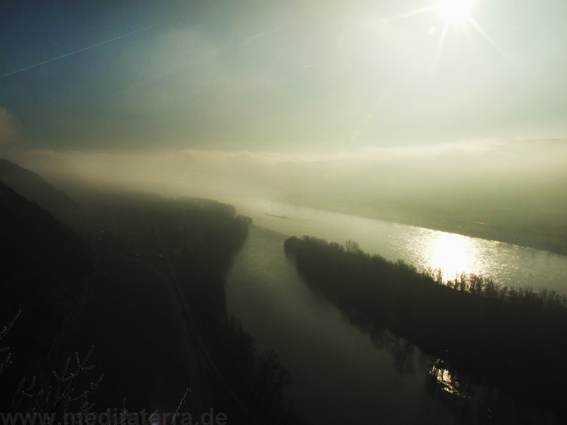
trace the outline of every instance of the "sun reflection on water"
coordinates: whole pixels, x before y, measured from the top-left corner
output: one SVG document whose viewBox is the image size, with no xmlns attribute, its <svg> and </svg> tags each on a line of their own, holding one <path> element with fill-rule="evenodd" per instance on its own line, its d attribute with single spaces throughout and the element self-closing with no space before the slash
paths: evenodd
<svg viewBox="0 0 567 425">
<path fill-rule="evenodd" d="M 452 279 L 463 273 L 472 273 L 474 270 L 474 266 L 476 258 L 476 247 L 472 239 L 464 236 L 455 234 L 438 232 L 434 237 L 430 238 L 427 248 L 430 266 L 434 270 L 438 269 L 442 271 L 444 279 Z"/>
<path fill-rule="evenodd" d="M 443 361 L 440 359 L 438 359 L 429 371 L 429 374 L 435 379 L 441 390 L 448 393 L 458 397 L 465 397 L 465 395 L 461 393 L 460 384 L 456 378 L 456 377 L 452 375 L 450 371 L 443 366 Z"/>
</svg>

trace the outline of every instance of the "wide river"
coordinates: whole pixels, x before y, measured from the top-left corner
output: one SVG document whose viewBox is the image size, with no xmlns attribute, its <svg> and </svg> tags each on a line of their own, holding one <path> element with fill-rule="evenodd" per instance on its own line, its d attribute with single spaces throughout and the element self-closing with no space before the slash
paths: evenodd
<svg viewBox="0 0 567 425">
<path fill-rule="evenodd" d="M 289 396 L 298 411 L 303 414 L 314 424 L 377 423 L 394 424 L 429 423 L 433 424 L 456 423 L 455 414 L 431 391 L 430 376 L 431 360 L 416 348 L 404 361 L 402 368 L 390 350 L 381 349 L 365 334 L 350 324 L 336 307 L 310 290 L 296 271 L 293 261 L 284 256 L 283 243 L 287 236 L 311 235 L 342 243 L 349 239 L 358 242 L 362 250 L 393 260 L 401 259 L 421 269 L 441 269 L 447 278 L 463 272 L 489 276 L 503 285 L 543 287 L 567 294 L 567 257 L 529 248 L 421 228 L 265 201 L 233 202 L 239 214 L 250 216 L 257 227 L 252 227 L 247 241 L 235 259 L 226 287 L 228 312 L 241 318 L 244 327 L 254 338 L 259 350 L 273 349 L 291 370 L 294 382 L 289 391 Z M 451 385 L 451 376 L 440 373 L 440 385 Z"/>
</svg>

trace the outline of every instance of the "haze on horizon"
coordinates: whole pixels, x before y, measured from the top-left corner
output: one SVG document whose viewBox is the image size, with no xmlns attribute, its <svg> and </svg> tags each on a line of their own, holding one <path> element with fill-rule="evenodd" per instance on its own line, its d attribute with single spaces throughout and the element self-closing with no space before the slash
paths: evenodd
<svg viewBox="0 0 567 425">
<path fill-rule="evenodd" d="M 567 3 L 559 0 L 544 0 L 537 3 L 479 0 L 460 16 L 434 0 L 326 1 L 261 2 L 249 0 L 236 2 L 163 1 L 33 2 L 5 2 L 0 8 L 0 45 L 4 56 L 0 66 L 0 154 L 59 182 L 99 184 L 174 195 L 195 195 L 230 199 L 241 195 L 299 203 L 419 209 L 464 213 L 473 221 L 500 215 L 528 220 L 545 216 L 544 223 L 563 224 L 567 215 L 567 199 L 562 189 L 567 179 L 567 83 L 566 26 Z"/>
</svg>

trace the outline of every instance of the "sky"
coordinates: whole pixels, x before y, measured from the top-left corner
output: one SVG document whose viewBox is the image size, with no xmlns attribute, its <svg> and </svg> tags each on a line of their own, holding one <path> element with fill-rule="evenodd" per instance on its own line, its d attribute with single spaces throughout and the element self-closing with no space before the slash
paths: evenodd
<svg viewBox="0 0 567 425">
<path fill-rule="evenodd" d="M 430 0 L 381 1 L 167 1 L 7 1 L 0 6 L 0 107 L 18 123 L 21 137 L 28 146 L 58 150 L 89 150 L 161 148 L 216 148 L 226 150 L 347 149 L 360 146 L 392 146 L 455 142 L 493 138 L 515 139 L 560 138 L 567 136 L 567 53 L 566 2 L 559 0 L 520 2 L 513 0 L 477 0 L 469 14 L 484 32 L 465 20 L 450 23 L 440 47 L 446 17 L 441 10 L 406 14 L 435 3 Z"/>
<path fill-rule="evenodd" d="M 147 0 L 47 1 L 5 0 L 0 6 L 0 153 L 48 173 L 75 173 L 95 179 L 140 174 L 135 165 L 153 166 L 151 175 L 170 176 L 170 183 L 189 177 L 214 179 L 225 185 L 256 170 L 246 181 L 271 180 L 273 187 L 287 187 L 289 171 L 300 166 L 303 177 L 317 169 L 317 180 L 335 176 L 336 186 L 348 191 L 343 178 L 348 175 L 352 182 L 378 182 L 389 169 L 394 175 L 419 182 L 421 169 L 414 158 L 430 161 L 428 173 L 437 168 L 462 172 L 458 164 L 482 171 L 490 163 L 491 179 L 505 168 L 515 180 L 520 168 L 555 170 L 549 181 L 560 178 L 567 137 L 567 25 L 567 2 L 560 0 L 521 1 L 515 0 L 455 0 L 452 6 L 438 0 L 273 0 L 151 1 Z M 448 13 L 455 6 L 469 6 L 459 18 Z M 281 165 L 281 175 L 273 171 L 274 161 Z M 438 171 L 440 182 L 451 177 Z M 384 167 L 392 157 L 396 166 Z M 494 152 L 501 162 L 494 166 Z M 184 170 L 174 177 L 170 170 Z"/>
</svg>

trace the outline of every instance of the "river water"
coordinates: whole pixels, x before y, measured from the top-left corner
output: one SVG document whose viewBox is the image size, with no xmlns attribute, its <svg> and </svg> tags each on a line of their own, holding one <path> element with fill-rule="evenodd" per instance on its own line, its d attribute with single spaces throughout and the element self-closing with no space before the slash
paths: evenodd
<svg viewBox="0 0 567 425">
<path fill-rule="evenodd" d="M 566 294 L 567 272 L 567 257 L 529 248 L 398 224 L 264 201 L 235 202 L 239 214 L 248 215 L 258 227 L 252 227 L 247 241 L 235 259 L 227 284 L 227 306 L 229 312 L 241 318 L 244 327 L 254 338 L 259 350 L 274 349 L 291 371 L 295 382 L 289 390 L 289 396 L 298 410 L 314 424 L 374 423 L 397 424 L 423 423 L 442 424 L 455 422 L 455 415 L 428 388 L 432 360 L 415 348 L 404 360 L 404 368 L 400 366 L 391 350 L 379 349 L 369 336 L 350 324 L 336 307 L 310 290 L 296 271 L 293 261 L 284 255 L 283 242 L 288 235 L 311 235 L 342 243 L 349 239 L 358 242 L 363 251 L 379 254 L 390 260 L 401 259 L 420 268 L 441 269 L 449 279 L 462 272 L 482 274 L 506 285 L 545 287 Z"/>
</svg>

